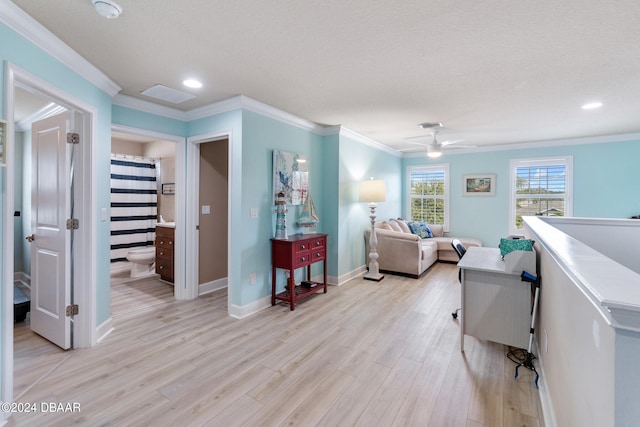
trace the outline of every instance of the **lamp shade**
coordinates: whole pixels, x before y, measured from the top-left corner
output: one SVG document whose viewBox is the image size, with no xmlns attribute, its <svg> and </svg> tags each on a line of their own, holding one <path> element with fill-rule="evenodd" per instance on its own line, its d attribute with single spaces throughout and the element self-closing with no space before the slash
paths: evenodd
<svg viewBox="0 0 640 427">
<path fill-rule="evenodd" d="M 384 180 L 379 180 L 370 179 L 361 182 L 360 186 L 359 197 L 359 202 L 382 202 L 386 201 L 386 191 L 385 184 Z"/>
</svg>

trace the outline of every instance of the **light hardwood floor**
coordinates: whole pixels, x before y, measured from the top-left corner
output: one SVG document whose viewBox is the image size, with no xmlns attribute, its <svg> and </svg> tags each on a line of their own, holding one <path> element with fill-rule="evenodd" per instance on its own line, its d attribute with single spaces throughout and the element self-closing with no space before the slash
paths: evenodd
<svg viewBox="0 0 640 427">
<path fill-rule="evenodd" d="M 297 305 L 293 313 L 282 303 L 240 321 L 226 315 L 226 291 L 219 291 L 192 301 L 173 301 L 172 288 L 156 280 L 145 280 L 112 287 L 114 331 L 97 347 L 45 355 L 55 360 L 48 368 L 38 368 L 40 360 L 33 361 L 33 369 L 41 370 L 36 384 L 27 387 L 18 401 L 80 403 L 80 413 L 16 414 L 8 425 L 171 426 L 469 426 L 542 426 L 541 409 L 531 373 L 523 368 L 517 381 L 513 377 L 515 365 L 505 357 L 506 347 L 466 337 L 464 354 L 459 351 L 459 323 L 451 318 L 451 310 L 459 305 L 460 291 L 455 265 L 438 263 L 419 280 L 389 275 L 380 283 L 356 279 L 340 287 L 330 287 L 327 295 L 320 293 Z M 29 347 L 16 342 L 16 353 L 29 354 Z"/>
</svg>

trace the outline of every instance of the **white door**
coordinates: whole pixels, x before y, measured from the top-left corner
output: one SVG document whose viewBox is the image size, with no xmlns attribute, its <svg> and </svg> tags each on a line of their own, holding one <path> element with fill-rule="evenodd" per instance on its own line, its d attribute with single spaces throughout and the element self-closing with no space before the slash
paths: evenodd
<svg viewBox="0 0 640 427">
<path fill-rule="evenodd" d="M 66 307 L 71 304 L 70 281 L 70 232 L 66 228 L 66 221 L 70 216 L 71 205 L 70 196 L 70 148 L 66 141 L 67 135 L 67 126 L 69 113 L 62 113 L 33 123 L 32 128 L 32 182 L 31 213 L 32 235 L 26 238 L 31 241 L 31 317 L 30 322 L 32 330 L 62 348 L 67 350 L 71 345 L 71 317 L 66 315 Z"/>
</svg>

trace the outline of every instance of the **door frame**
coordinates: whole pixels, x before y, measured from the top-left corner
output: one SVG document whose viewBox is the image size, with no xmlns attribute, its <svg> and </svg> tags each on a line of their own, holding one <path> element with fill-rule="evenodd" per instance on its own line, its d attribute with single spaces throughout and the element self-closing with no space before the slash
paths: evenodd
<svg viewBox="0 0 640 427">
<path fill-rule="evenodd" d="M 232 246 L 233 242 L 232 233 L 234 219 L 231 213 L 232 209 L 232 183 L 235 178 L 232 166 L 233 152 L 233 137 L 231 129 L 194 136 L 187 138 L 186 150 L 187 162 L 187 188 L 199 189 L 200 163 L 200 144 L 228 139 L 228 154 L 227 159 L 228 175 L 227 190 L 228 204 L 227 217 L 228 225 L 227 248 L 227 310 L 228 314 L 234 317 L 240 317 L 233 312 L 232 302 L 233 287 L 232 266 Z M 197 298 L 199 289 L 199 232 L 196 227 L 199 222 L 199 190 L 188 191 L 181 207 L 186 205 L 185 220 L 186 229 L 185 234 L 187 244 L 186 249 L 186 260 L 188 260 L 185 281 L 185 299 Z"/>
<path fill-rule="evenodd" d="M 189 299 L 184 297 L 186 287 L 185 283 L 185 271 L 186 267 L 184 254 L 185 252 L 185 244 L 183 236 L 185 235 L 185 210 L 178 207 L 185 207 L 185 194 L 186 190 L 185 181 L 185 147 L 186 141 L 184 137 L 168 134 L 122 125 L 112 124 L 111 131 L 121 132 L 133 135 L 151 138 L 176 143 L 176 148 L 175 152 L 176 158 L 176 199 L 174 253 L 174 299 Z"/>
<path fill-rule="evenodd" d="M 74 234 L 74 255 L 72 266 L 74 303 L 82 307 L 80 313 L 74 317 L 72 324 L 73 348 L 90 347 L 96 344 L 96 242 L 97 237 L 96 192 L 97 184 L 95 151 L 92 146 L 97 139 L 96 123 L 97 109 L 81 100 L 7 61 L 5 65 L 5 109 L 7 124 L 7 143 L 5 149 L 6 161 L 3 198 L 3 217 L 7 219 L 3 224 L 3 248 L 2 325 L 2 360 L 1 373 L 2 383 L 0 392 L 2 401 L 13 402 L 14 365 L 13 352 L 13 317 L 14 245 L 13 219 L 15 196 L 14 186 L 15 162 L 15 123 L 14 119 L 15 97 L 15 87 L 20 86 L 37 93 L 77 113 L 81 119 L 81 139 L 84 143 L 78 144 L 74 166 L 74 196 L 75 216 L 80 222 L 81 226 Z"/>
</svg>

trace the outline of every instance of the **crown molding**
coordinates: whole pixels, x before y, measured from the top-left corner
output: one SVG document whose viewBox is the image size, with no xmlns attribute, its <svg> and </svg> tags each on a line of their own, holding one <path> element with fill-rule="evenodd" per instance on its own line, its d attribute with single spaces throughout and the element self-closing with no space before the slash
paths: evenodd
<svg viewBox="0 0 640 427">
<path fill-rule="evenodd" d="M 235 96 L 214 103 L 190 110 L 185 114 L 185 121 L 190 121 L 224 113 L 242 108 L 242 96 Z"/>
<path fill-rule="evenodd" d="M 180 143 L 184 141 L 185 137 L 177 135 L 167 134 L 129 126 L 116 124 L 112 124 L 111 130 L 117 132 L 125 133 L 133 135 L 145 137 L 153 139 L 159 141 L 167 141 L 176 143 Z"/>
<path fill-rule="evenodd" d="M 108 94 L 112 97 L 122 89 L 100 70 L 85 59 L 9 0 L 0 0 L 0 21 L 17 33 L 47 53 Z"/>
<path fill-rule="evenodd" d="M 47 118 L 63 112 L 68 109 L 53 102 L 48 104 L 44 107 L 28 116 L 19 122 L 16 123 L 16 131 L 24 132 L 31 129 L 31 126 L 33 122 Z"/>
<path fill-rule="evenodd" d="M 100 70 L 68 46 L 61 40 L 18 7 L 9 0 L 0 0 L 0 21 L 17 33 L 101 89 L 112 97 L 122 89 L 116 84 Z"/>
<path fill-rule="evenodd" d="M 188 121 L 187 112 L 151 102 L 122 94 L 116 94 L 112 100 L 112 104 L 152 114 L 183 121 Z"/>
<path fill-rule="evenodd" d="M 249 110 L 262 115 L 291 125 L 317 134 L 322 136 L 324 127 L 305 119 L 279 109 L 268 105 L 254 99 L 242 95 L 240 95 L 242 108 Z"/>
<path fill-rule="evenodd" d="M 339 135 L 346 137 L 385 152 L 396 157 L 402 157 L 402 153 L 392 149 L 372 139 L 358 133 L 354 131 L 343 126 L 340 126 Z"/>
<path fill-rule="evenodd" d="M 485 152 L 508 151 L 513 150 L 534 149 L 552 147 L 591 144 L 619 142 L 632 141 L 640 141 L 640 133 L 626 133 L 624 134 L 617 134 L 596 136 L 548 140 L 537 141 L 509 144 L 504 144 L 489 146 L 464 149 L 455 149 L 453 153 L 447 150 L 443 150 L 443 155 L 449 155 Z M 412 158 L 425 156 L 425 152 L 417 152 L 413 153 L 403 153 L 403 158 Z"/>
</svg>

